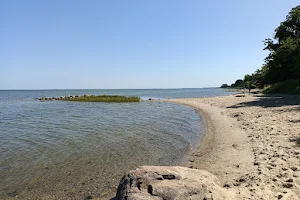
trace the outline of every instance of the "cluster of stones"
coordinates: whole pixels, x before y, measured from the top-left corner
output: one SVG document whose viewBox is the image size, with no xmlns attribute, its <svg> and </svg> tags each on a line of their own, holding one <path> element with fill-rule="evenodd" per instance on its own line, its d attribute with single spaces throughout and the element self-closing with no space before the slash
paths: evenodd
<svg viewBox="0 0 300 200">
<path fill-rule="evenodd" d="M 50 97 L 43 97 L 37 99 L 41 101 L 46 101 L 61 100 L 69 99 L 72 98 L 70 99 L 75 98 L 83 97 L 87 97 L 90 95 L 85 94 L 80 96 L 78 95 L 71 95 L 67 96 L 53 97 L 48 98 Z"/>
</svg>

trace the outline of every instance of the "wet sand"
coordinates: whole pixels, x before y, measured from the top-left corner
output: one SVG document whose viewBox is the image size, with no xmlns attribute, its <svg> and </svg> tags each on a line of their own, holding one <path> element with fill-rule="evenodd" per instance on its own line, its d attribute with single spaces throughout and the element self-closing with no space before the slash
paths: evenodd
<svg viewBox="0 0 300 200">
<path fill-rule="evenodd" d="M 170 99 L 165 101 L 187 105 L 198 110 L 204 119 L 206 132 L 200 147 L 190 158 L 188 166 L 193 168 L 206 170 L 217 176 L 221 182 L 222 186 L 236 199 L 300 199 L 300 97 L 294 96 L 274 96 L 266 97 L 243 94 L 223 97 L 203 98 Z"/>
</svg>

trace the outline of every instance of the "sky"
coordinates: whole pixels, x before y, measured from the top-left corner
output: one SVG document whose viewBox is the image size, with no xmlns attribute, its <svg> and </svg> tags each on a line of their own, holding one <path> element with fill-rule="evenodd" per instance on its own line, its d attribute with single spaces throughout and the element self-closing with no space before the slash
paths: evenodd
<svg viewBox="0 0 300 200">
<path fill-rule="evenodd" d="M 232 83 L 237 79 L 261 67 L 268 52 L 263 50 L 264 46 L 262 41 L 273 36 L 275 28 L 280 24 L 291 9 L 300 4 L 298 0 L 167 0 L 90 0 L 86 1 L 82 0 L 0 0 L 0 89 L 109 89 L 188 88 L 217 87 L 224 83 Z"/>
</svg>

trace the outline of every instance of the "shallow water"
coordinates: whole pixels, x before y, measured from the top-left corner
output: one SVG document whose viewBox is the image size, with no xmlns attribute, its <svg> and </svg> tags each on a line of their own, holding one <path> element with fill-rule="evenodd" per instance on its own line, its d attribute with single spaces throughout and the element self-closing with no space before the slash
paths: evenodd
<svg viewBox="0 0 300 200">
<path fill-rule="evenodd" d="M 182 160 L 199 142 L 203 134 L 203 130 L 201 118 L 193 109 L 184 106 L 168 103 L 147 101 L 139 103 L 97 103 L 56 101 L 40 102 L 33 99 L 41 96 L 52 97 L 65 95 L 100 94 L 132 95 L 144 98 L 163 98 L 196 97 L 225 95 L 229 93 L 219 89 L 177 89 L 173 90 L 55 90 L 33 91 L 0 91 L 0 141 L 1 149 L 0 162 L 0 199 L 17 198 L 22 199 L 38 199 L 42 196 L 46 199 L 83 199 L 87 196 L 98 197 L 104 197 L 115 192 L 119 180 L 125 171 L 132 169 L 140 165 L 179 165 Z"/>
</svg>

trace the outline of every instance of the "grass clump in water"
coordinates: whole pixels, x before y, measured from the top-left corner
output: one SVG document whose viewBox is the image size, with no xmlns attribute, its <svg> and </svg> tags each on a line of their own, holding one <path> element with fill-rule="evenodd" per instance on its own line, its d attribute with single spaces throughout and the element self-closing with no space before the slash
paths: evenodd
<svg viewBox="0 0 300 200">
<path fill-rule="evenodd" d="M 72 97 L 74 98 L 68 97 L 67 97 L 62 100 L 71 101 L 88 102 L 105 102 L 118 103 L 135 102 L 140 102 L 140 97 L 128 97 L 124 96 L 110 95 L 102 95 L 96 96 L 92 95 L 90 96 L 86 96 Z"/>
</svg>

